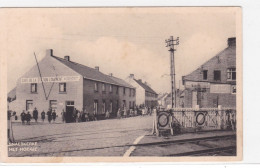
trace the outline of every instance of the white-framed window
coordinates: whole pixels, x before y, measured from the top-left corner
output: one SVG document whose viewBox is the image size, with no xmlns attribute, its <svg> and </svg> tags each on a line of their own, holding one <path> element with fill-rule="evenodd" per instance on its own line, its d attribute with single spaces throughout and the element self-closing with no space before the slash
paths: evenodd
<svg viewBox="0 0 260 168">
<path fill-rule="evenodd" d="M 113 88 L 111 84 L 109 86 L 109 92 L 112 93 L 113 92 Z"/>
<path fill-rule="evenodd" d="M 98 83 L 96 81 L 94 84 L 94 91 L 97 92 L 98 92 Z"/>
<path fill-rule="evenodd" d="M 227 79 L 230 80 L 236 80 L 236 68 L 228 68 L 227 71 Z"/>
<path fill-rule="evenodd" d="M 66 83 L 59 83 L 59 92 L 66 92 Z"/>
<path fill-rule="evenodd" d="M 105 84 L 106 83 L 102 83 L 102 92 L 105 92 L 106 91 Z"/>
<path fill-rule="evenodd" d="M 236 94 L 236 85 L 232 85 L 231 88 L 231 92 L 232 94 Z"/>
<path fill-rule="evenodd" d="M 37 83 L 31 83 L 31 93 L 37 93 Z"/>
<path fill-rule="evenodd" d="M 50 100 L 50 109 L 53 111 L 51 112 L 57 111 L 57 100 Z"/>
</svg>

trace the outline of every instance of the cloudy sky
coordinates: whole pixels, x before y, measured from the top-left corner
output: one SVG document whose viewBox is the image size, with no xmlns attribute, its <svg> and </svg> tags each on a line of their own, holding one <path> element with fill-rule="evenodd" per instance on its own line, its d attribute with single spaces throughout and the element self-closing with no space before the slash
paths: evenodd
<svg viewBox="0 0 260 168">
<path fill-rule="evenodd" d="M 236 36 L 236 8 L 226 8 L 136 8 L 129 8 L 125 9 L 119 8 L 54 8 L 50 9 L 46 8 L 23 8 L 21 9 L 2 9 L 0 15 L 2 22 L 1 43 L 4 48 L 1 52 L 6 55 L 7 63 L 7 75 L 8 91 L 15 87 L 17 79 L 36 64 L 33 53 L 35 52 L 40 61 L 45 55 L 46 49 L 54 49 L 54 56 L 63 57 L 68 54 L 73 61 L 92 67 L 99 66 L 101 71 L 106 74 L 111 73 L 118 77 L 124 79 L 132 72 L 136 77 L 148 82 L 157 93 L 170 91 L 170 61 L 169 52 L 165 46 L 165 40 L 171 36 L 180 37 L 180 45 L 176 47 L 175 58 L 177 88 L 182 75 L 186 75 L 194 70 L 199 66 L 222 50 L 227 47 L 227 38 Z"/>
</svg>

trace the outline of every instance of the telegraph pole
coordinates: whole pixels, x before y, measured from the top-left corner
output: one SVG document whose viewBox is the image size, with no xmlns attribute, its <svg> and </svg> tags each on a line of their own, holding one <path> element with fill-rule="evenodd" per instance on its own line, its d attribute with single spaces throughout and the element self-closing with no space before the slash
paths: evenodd
<svg viewBox="0 0 260 168">
<path fill-rule="evenodd" d="M 179 45 L 179 38 L 178 36 L 175 40 L 172 35 L 171 37 L 170 35 L 170 38 L 166 40 L 165 39 L 166 47 L 170 48 L 169 49 L 170 53 L 170 66 L 171 64 L 170 68 L 171 84 L 171 92 L 172 104 L 172 108 L 176 108 L 176 88 L 175 71 L 175 66 L 174 55 L 174 51 L 177 51 L 174 48 L 175 45 Z"/>
</svg>

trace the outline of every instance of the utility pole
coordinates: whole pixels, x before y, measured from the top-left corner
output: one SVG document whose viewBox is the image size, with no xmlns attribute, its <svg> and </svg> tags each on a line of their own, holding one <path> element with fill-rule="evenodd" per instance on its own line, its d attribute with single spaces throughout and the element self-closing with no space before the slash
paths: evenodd
<svg viewBox="0 0 260 168">
<path fill-rule="evenodd" d="M 170 38 L 166 40 L 165 39 L 166 47 L 170 48 L 169 49 L 170 53 L 170 66 L 171 64 L 170 68 L 171 84 L 171 92 L 172 104 L 172 108 L 176 108 L 176 88 L 175 71 L 175 66 L 174 55 L 174 51 L 177 51 L 174 48 L 175 45 L 179 45 L 179 38 L 178 36 L 175 40 L 172 35 L 171 37 L 170 35 Z"/>
</svg>

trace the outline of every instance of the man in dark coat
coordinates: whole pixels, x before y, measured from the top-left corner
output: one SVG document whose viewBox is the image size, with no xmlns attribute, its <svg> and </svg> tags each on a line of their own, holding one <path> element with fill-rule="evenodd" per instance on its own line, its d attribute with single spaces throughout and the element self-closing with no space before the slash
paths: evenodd
<svg viewBox="0 0 260 168">
<path fill-rule="evenodd" d="M 20 116 L 21 116 L 21 119 L 23 126 L 26 119 L 26 114 L 24 110 L 23 111 Z"/>
<path fill-rule="evenodd" d="M 42 123 L 43 121 L 44 123 L 45 118 L 45 114 L 44 109 L 41 114 Z"/>
<path fill-rule="evenodd" d="M 55 122 L 56 116 L 56 114 L 55 109 L 52 113 L 52 118 L 54 123 Z"/>
<path fill-rule="evenodd" d="M 28 111 L 26 115 L 26 120 L 28 125 L 30 125 L 31 115 L 29 111 Z"/>
<path fill-rule="evenodd" d="M 33 112 L 33 117 L 35 120 L 36 123 L 38 119 L 38 111 L 36 107 L 35 108 Z"/>
<path fill-rule="evenodd" d="M 49 111 L 47 113 L 49 123 L 51 123 L 52 117 L 52 113 L 50 108 Z"/>
</svg>

